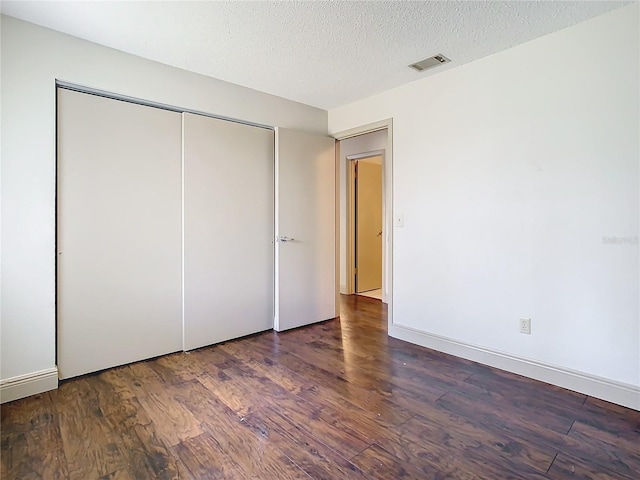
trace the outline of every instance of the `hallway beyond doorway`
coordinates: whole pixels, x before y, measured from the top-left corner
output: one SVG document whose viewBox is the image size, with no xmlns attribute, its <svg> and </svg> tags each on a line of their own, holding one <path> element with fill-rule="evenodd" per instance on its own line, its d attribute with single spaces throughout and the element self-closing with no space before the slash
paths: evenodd
<svg viewBox="0 0 640 480">
<path fill-rule="evenodd" d="M 371 290 L 363 292 L 358 292 L 357 295 L 363 296 L 374 299 L 382 300 L 382 289 L 373 289 L 375 290 Z"/>
</svg>

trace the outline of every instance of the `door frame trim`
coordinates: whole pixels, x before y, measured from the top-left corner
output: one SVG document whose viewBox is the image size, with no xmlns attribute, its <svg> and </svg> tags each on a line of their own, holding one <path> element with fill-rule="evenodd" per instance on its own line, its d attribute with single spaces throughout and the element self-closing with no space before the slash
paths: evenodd
<svg viewBox="0 0 640 480">
<path fill-rule="evenodd" d="M 385 234 L 383 238 L 383 302 L 388 304 L 388 324 L 392 326 L 393 310 L 393 204 L 393 118 L 383 120 L 331 134 L 337 141 L 336 156 L 336 184 L 339 185 L 340 177 L 347 172 L 341 172 L 339 168 L 340 153 L 339 142 L 353 137 L 386 129 L 387 133 L 387 147 L 384 152 L 383 161 L 384 210 L 383 227 Z M 339 226 L 338 224 L 337 235 L 337 263 L 339 267 Z M 336 209 L 337 223 L 339 224 L 339 210 L 340 206 L 338 200 Z M 339 197 L 339 188 L 337 193 Z"/>
<path fill-rule="evenodd" d="M 347 163 L 346 167 L 347 171 L 346 194 L 346 223 L 347 227 L 346 244 L 346 256 L 345 260 L 347 268 L 347 294 L 356 294 L 355 268 L 356 258 L 355 211 L 356 204 L 355 197 L 355 191 L 353 187 L 355 179 L 355 167 L 356 161 L 380 156 L 382 160 L 382 167 L 384 173 L 385 159 L 385 149 L 355 154 L 346 156 Z M 383 301 L 385 301 L 384 294 L 384 280 L 386 276 L 385 265 L 385 247 L 384 243 L 388 227 L 385 223 L 385 203 L 383 200 L 382 211 L 383 223 L 382 228 L 383 232 L 382 263 L 382 279 Z M 385 199 L 385 185 L 383 174 L 382 193 L 382 198 Z"/>
</svg>

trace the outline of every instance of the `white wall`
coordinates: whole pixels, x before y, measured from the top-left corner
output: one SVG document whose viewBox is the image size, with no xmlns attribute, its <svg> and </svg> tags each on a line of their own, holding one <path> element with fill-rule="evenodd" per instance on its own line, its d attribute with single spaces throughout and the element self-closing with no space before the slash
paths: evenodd
<svg viewBox="0 0 640 480">
<path fill-rule="evenodd" d="M 54 258 L 55 220 L 55 80 L 58 79 L 120 94 L 268 125 L 288 127 L 326 134 L 327 115 L 325 111 L 130 55 L 2 15 L 1 95 L 2 99 L 2 242 L 1 378 L 3 382 L 51 370 L 55 365 L 55 269 Z"/>
<path fill-rule="evenodd" d="M 385 150 L 387 147 L 387 131 L 386 129 L 346 139 L 340 142 L 340 162 L 339 166 L 340 170 L 339 184 L 340 192 L 340 290 L 345 292 L 347 284 L 347 269 L 346 258 L 348 229 L 347 220 L 347 203 L 346 191 L 348 174 L 346 157 L 357 154 L 380 150 Z"/>
<path fill-rule="evenodd" d="M 394 214 L 404 214 L 405 227 L 394 230 L 394 257 L 393 334 L 467 355 L 500 364 L 498 351 L 512 364 L 545 371 L 549 381 L 557 372 L 619 389 L 627 400 L 619 400 L 640 407 L 639 219 L 639 7 L 637 3 L 589 21 L 480 60 L 328 112 L 330 132 L 337 132 L 393 117 Z M 518 317 L 532 318 L 532 335 L 524 335 L 518 332 Z M 602 239 L 615 236 L 624 239 L 613 245 Z"/>
</svg>

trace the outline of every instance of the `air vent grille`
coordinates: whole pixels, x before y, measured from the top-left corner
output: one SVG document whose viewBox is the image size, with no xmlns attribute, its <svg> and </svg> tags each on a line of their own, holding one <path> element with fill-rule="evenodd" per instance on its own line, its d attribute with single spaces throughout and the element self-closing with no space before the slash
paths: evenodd
<svg viewBox="0 0 640 480">
<path fill-rule="evenodd" d="M 450 59 L 441 54 L 438 54 L 431 57 L 425 59 L 416 63 L 409 65 L 409 67 L 419 72 L 423 72 L 424 71 L 446 63 L 450 62 Z"/>
</svg>

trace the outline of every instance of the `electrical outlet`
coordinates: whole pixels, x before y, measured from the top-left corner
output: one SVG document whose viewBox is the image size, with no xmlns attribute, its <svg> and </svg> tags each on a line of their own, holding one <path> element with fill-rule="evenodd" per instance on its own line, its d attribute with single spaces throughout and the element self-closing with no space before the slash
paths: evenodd
<svg viewBox="0 0 640 480">
<path fill-rule="evenodd" d="M 531 334 L 531 319 L 529 318 L 522 318 L 522 316 L 519 320 L 520 329 L 520 333 L 525 334 Z"/>
</svg>

